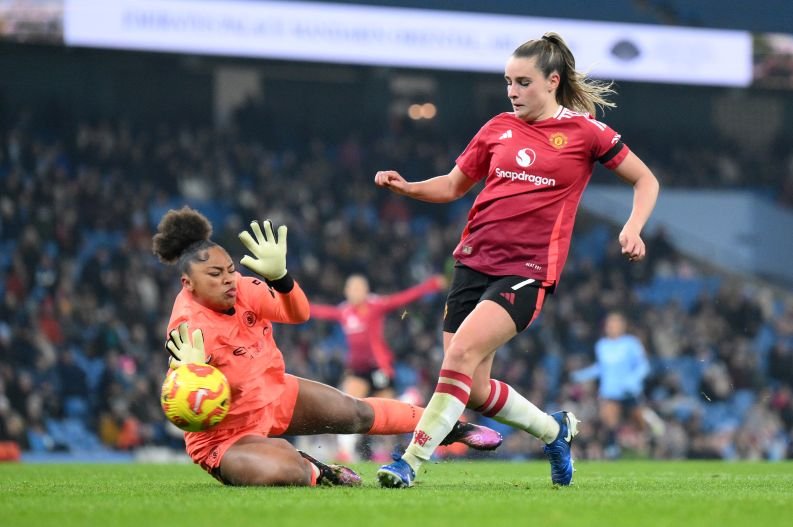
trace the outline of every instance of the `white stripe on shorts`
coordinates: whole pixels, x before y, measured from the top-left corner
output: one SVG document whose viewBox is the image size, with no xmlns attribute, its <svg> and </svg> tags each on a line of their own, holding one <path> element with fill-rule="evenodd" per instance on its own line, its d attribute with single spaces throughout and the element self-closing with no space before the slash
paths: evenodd
<svg viewBox="0 0 793 527">
<path fill-rule="evenodd" d="M 528 279 L 515 285 L 510 288 L 515 291 L 521 288 L 534 282 L 535 282 L 535 279 Z"/>
</svg>

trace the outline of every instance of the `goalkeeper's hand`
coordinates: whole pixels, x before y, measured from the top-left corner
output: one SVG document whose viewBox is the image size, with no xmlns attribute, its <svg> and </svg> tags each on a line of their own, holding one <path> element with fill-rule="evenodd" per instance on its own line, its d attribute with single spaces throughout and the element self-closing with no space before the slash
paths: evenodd
<svg viewBox="0 0 793 527">
<path fill-rule="evenodd" d="M 283 225 L 278 228 L 277 237 L 273 234 L 272 225 L 268 219 L 263 222 L 264 234 L 257 221 L 251 222 L 250 227 L 255 237 L 255 241 L 247 230 L 238 234 L 239 238 L 251 254 L 243 257 L 239 263 L 268 280 L 274 281 L 283 278 L 287 273 L 286 265 L 287 235 L 287 227 Z"/>
<path fill-rule="evenodd" d="M 192 363 L 205 364 L 209 362 L 209 358 L 206 357 L 204 348 L 203 335 L 201 329 L 194 330 L 192 337 L 192 343 L 189 333 L 189 327 L 187 323 L 180 323 L 178 328 L 171 331 L 166 347 L 171 355 L 169 363 L 170 368 L 176 368 L 183 365 Z"/>
</svg>

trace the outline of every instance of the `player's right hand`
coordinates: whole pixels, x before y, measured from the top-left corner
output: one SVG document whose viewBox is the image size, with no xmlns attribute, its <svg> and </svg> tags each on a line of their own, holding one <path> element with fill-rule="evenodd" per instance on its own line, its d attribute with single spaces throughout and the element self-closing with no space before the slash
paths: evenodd
<svg viewBox="0 0 793 527">
<path fill-rule="evenodd" d="M 409 195 L 408 188 L 409 183 L 397 172 L 392 170 L 388 170 L 384 171 L 378 171 L 375 176 L 374 181 L 377 186 L 383 187 L 388 189 L 395 193 L 403 195 Z"/>
<path fill-rule="evenodd" d="M 189 325 L 186 323 L 181 323 L 178 328 L 171 331 L 166 346 L 171 356 L 169 363 L 169 368 L 176 368 L 183 365 L 192 363 L 205 364 L 209 361 L 205 354 L 202 330 L 200 328 L 193 331 L 192 341 L 189 334 Z"/>
</svg>

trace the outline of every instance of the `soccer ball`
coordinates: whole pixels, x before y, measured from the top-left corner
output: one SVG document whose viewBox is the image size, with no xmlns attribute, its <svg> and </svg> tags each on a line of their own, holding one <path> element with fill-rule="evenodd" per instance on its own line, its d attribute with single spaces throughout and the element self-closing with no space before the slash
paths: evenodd
<svg viewBox="0 0 793 527">
<path fill-rule="evenodd" d="M 192 432 L 208 430 L 223 420 L 230 409 L 231 400 L 229 384 L 224 374 L 218 369 L 209 364 L 192 364 L 181 365 L 169 372 L 162 386 L 161 395 L 161 406 L 167 418 L 180 429 Z"/>
</svg>

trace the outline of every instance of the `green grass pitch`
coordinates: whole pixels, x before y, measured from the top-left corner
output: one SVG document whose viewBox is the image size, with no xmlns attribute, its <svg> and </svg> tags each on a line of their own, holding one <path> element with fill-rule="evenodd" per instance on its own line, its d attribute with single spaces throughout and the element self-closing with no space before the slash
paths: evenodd
<svg viewBox="0 0 793 527">
<path fill-rule="evenodd" d="M 793 463 L 655 462 L 626 461 L 606 463 L 579 462 L 574 486 L 555 490 L 550 483 L 548 465 L 542 461 L 505 463 L 482 461 L 452 461 L 427 465 L 415 487 L 408 489 L 379 489 L 374 476 L 377 466 L 369 463 L 355 465 L 365 479 L 363 488 L 225 488 L 194 465 L 168 465 L 54 465 L 0 464 L 0 524 L 4 527 L 31 526 L 191 526 L 401 526 L 577 526 L 672 526 L 676 527 L 772 525 L 785 524 L 793 517 Z"/>
</svg>

